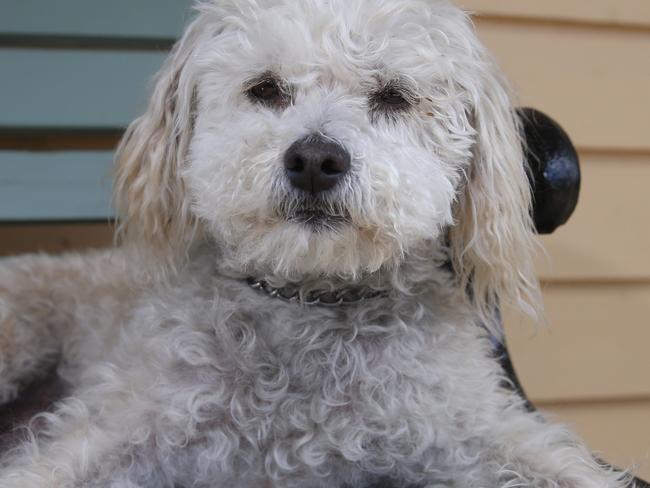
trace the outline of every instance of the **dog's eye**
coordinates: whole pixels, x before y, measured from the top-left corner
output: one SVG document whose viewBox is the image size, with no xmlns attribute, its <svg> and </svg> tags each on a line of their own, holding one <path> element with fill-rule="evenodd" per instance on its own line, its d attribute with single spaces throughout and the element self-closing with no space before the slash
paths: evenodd
<svg viewBox="0 0 650 488">
<path fill-rule="evenodd" d="M 369 94 L 369 105 L 372 117 L 383 116 L 392 119 L 399 113 L 407 110 L 417 103 L 418 97 L 411 92 L 409 88 L 399 81 L 396 81 L 388 83 L 380 89 Z"/>
<path fill-rule="evenodd" d="M 380 102 L 385 105 L 396 107 L 408 106 L 409 104 L 404 95 L 395 89 L 388 89 L 380 92 L 378 97 Z"/>
<path fill-rule="evenodd" d="M 249 91 L 250 94 L 257 99 L 267 101 L 269 101 L 276 97 L 280 96 L 280 90 L 278 84 L 273 80 L 267 79 L 252 87 Z"/>
<path fill-rule="evenodd" d="M 289 104 L 290 100 L 290 96 L 287 89 L 275 78 L 267 76 L 252 83 L 246 91 L 249 98 L 254 101 L 272 107 L 283 107 Z"/>
</svg>

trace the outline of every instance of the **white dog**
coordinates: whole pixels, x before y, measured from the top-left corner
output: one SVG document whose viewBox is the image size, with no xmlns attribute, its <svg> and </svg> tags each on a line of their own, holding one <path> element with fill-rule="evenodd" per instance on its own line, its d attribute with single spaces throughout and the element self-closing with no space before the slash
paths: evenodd
<svg viewBox="0 0 650 488">
<path fill-rule="evenodd" d="M 534 240 L 520 135 L 508 90 L 463 11 L 441 0 L 212 0 L 204 3 L 161 71 L 147 112 L 130 126 L 118 152 L 115 185 L 124 245 L 111 251 L 59 257 L 35 256 L 14 259 L 0 269 L 0 400 L 7 401 L 60 356 L 60 373 L 70 386 L 70 396 L 34 423 L 31 439 L 4 456 L 0 464 L 0 487 L 376 487 L 625 487 L 626 477 L 600 466 L 572 433 L 523 408 L 522 400 L 506 388 L 482 323 L 493 329 L 497 300 L 535 312 L 539 297 L 530 256 Z"/>
</svg>

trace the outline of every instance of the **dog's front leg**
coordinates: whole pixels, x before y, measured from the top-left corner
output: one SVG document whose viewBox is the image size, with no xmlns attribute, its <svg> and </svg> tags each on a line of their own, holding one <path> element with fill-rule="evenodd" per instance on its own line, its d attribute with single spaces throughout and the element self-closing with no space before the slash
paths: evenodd
<svg viewBox="0 0 650 488">
<path fill-rule="evenodd" d="M 31 425 L 32 438 L 0 459 L 0 488 L 87 488 L 146 487 L 169 486 L 161 481 L 154 456 L 141 453 L 143 449 L 149 453 L 155 444 L 146 440 L 150 419 L 150 413 L 156 411 L 156 407 L 148 397 L 135 391 L 123 374 L 113 376 L 117 368 L 109 364 L 97 366 L 91 374 L 96 381 L 93 385 L 78 392 L 75 397 L 62 401 L 53 412 L 34 419 Z"/>
<path fill-rule="evenodd" d="M 159 460 L 158 451 L 157 422 L 165 420 L 156 415 L 164 408 L 145 385 L 155 385 L 158 372 L 154 370 L 143 370 L 132 364 L 122 366 L 106 361 L 89 368 L 84 375 L 84 386 L 75 391 L 74 396 L 59 402 L 51 413 L 42 414 L 31 421 L 28 439 L 15 449 L 0 454 L 0 488 L 155 488 L 174 485 Z M 139 343 L 134 349 L 142 349 Z M 165 454 L 171 455 L 169 448 Z"/>
<path fill-rule="evenodd" d="M 537 488 L 619 488 L 630 486 L 629 476 L 598 463 L 582 442 L 563 425 L 546 421 L 541 414 L 527 412 L 522 409 L 512 409 L 503 416 L 494 432 L 492 451 L 495 455 L 489 462 L 498 474 L 499 486 L 506 488 L 523 486 Z"/>
<path fill-rule="evenodd" d="M 47 373 L 67 344 L 79 344 L 85 331 L 81 331 L 81 326 L 94 330 L 116 320 L 133 300 L 132 287 L 127 276 L 125 259 L 121 251 L 93 251 L 83 255 L 73 254 L 58 256 L 31 255 L 8 259 L 0 263 L 0 404 L 5 403 L 16 396 L 20 388 L 39 376 Z M 82 349 L 70 347 L 78 351 Z"/>
</svg>

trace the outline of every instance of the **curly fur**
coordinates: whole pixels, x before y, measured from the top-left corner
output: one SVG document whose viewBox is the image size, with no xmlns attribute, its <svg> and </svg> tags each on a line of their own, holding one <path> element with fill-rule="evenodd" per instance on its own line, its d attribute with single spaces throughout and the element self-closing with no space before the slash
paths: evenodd
<svg viewBox="0 0 650 488">
<path fill-rule="evenodd" d="M 31 439 L 1 458 L 0 487 L 200 487 L 237 486 L 364 487 L 387 481 L 396 486 L 449 487 L 623 487 L 627 477 L 600 466 L 569 431 L 525 410 L 521 400 L 507 388 L 481 323 L 493 330 L 497 299 L 535 314 L 540 302 L 531 259 L 534 242 L 520 136 L 508 87 L 477 38 L 465 13 L 441 0 L 302 0 L 214 0 L 197 4 L 197 14 L 158 75 L 148 110 L 130 126 L 117 152 L 114 199 L 120 215 L 119 248 L 85 255 L 19 257 L 0 267 L 0 401 L 6 402 L 57 359 L 61 376 L 70 384 L 71 395 L 31 423 Z M 286 181 L 281 156 L 294 141 L 318 133 L 344 146 L 352 154 L 352 170 L 336 188 L 309 203 L 343 220 L 318 228 L 286 219 L 305 199 Z M 262 295 L 245 284 L 250 275 L 280 287 L 289 282 L 305 290 L 357 286 L 390 290 L 390 296 L 336 308 L 300 306 Z M 246 96 L 246 85 L 265 72 L 281 78 L 291 92 L 291 103 L 281 107 L 261 106 Z M 373 93 L 388 82 L 407 90 L 410 107 L 395 113 L 374 106 Z"/>
</svg>

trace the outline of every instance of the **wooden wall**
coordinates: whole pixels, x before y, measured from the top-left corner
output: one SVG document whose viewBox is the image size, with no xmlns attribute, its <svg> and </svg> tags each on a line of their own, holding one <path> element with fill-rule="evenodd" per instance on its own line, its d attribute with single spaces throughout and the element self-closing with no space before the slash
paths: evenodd
<svg viewBox="0 0 650 488">
<path fill-rule="evenodd" d="M 646 0 L 460 0 L 465 7 L 476 12 L 478 32 L 515 85 L 522 104 L 540 108 L 558 120 L 575 140 L 583 164 L 583 188 L 580 203 L 568 225 L 543 241 L 549 257 L 539 259 L 539 272 L 543 280 L 547 325 L 537 331 L 523 318 L 508 313 L 506 322 L 514 363 L 534 403 L 572 425 L 601 457 L 622 466 L 639 465 L 638 473 L 649 480 L 650 476 L 650 2 Z"/>
<path fill-rule="evenodd" d="M 460 0 L 461 5 L 476 12 L 478 32 L 510 77 L 521 96 L 521 103 L 544 110 L 562 123 L 577 143 L 583 164 L 583 192 L 577 212 L 568 225 L 543 241 L 550 256 L 539 260 L 549 327 L 536 331 L 522 318 L 509 313 L 505 319 L 514 362 L 534 402 L 574 426 L 601 457 L 625 467 L 639 462 L 639 473 L 650 480 L 650 193 L 650 2 L 646 0 Z M 98 222 L 48 221 L 40 223 L 6 222 L 0 225 L 0 256 L 40 250 L 52 252 L 105 245 L 111 241 L 109 224 Z M 110 150 L 122 123 L 118 120 L 96 133 L 31 130 L 27 133 L 0 131 L 0 150 Z M 74 47 L 80 35 L 94 48 L 122 48 L 120 43 L 107 44 L 106 36 L 116 34 L 100 25 L 88 30 L 86 21 L 79 23 L 73 37 L 58 38 L 60 48 Z M 158 49 L 176 28 L 173 22 L 145 34 L 151 40 L 137 49 Z M 35 27 L 33 45 L 44 40 L 42 32 L 70 21 L 63 16 Z M 0 36 L 0 47 L 10 45 L 23 37 Z M 88 18 L 101 19 L 116 15 L 114 9 Z M 124 35 L 131 39 L 140 32 L 126 30 Z M 25 9 L 39 2 L 24 0 Z M 120 14 L 125 18 L 138 18 L 126 11 Z M 0 31 L 12 28 L 0 22 Z M 25 19 L 34 18 L 25 10 Z M 121 25 L 118 18 L 111 25 Z"/>
<path fill-rule="evenodd" d="M 55 252 L 106 245 L 111 242 L 110 171 L 114 148 L 126 125 L 144 109 L 153 74 L 159 68 L 187 20 L 193 15 L 190 10 L 191 0 L 18 0 L 2 5 L 0 19 L 0 186 L 0 256 L 35 251 Z"/>
</svg>

